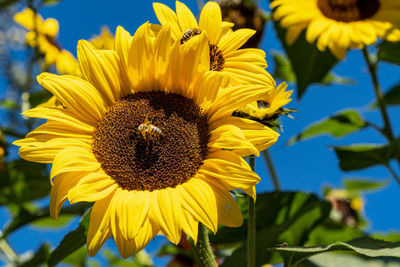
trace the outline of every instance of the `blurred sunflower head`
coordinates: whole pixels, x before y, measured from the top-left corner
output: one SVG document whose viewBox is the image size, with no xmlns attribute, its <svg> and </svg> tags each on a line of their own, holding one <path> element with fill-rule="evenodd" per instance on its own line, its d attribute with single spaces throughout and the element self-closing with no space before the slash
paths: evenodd
<svg viewBox="0 0 400 267">
<path fill-rule="evenodd" d="M 375 43 L 378 37 L 390 41 L 400 41 L 400 20 L 399 16 L 400 12 L 400 1 L 396 0 L 305 0 L 301 1 L 293 0 L 273 0 L 270 6 L 273 10 L 273 15 L 274 20 L 279 20 L 282 27 L 287 29 L 286 36 L 286 40 L 289 45 L 293 43 L 298 37 L 302 31 L 306 29 L 306 38 L 309 43 L 316 43 L 319 50 L 324 51 L 328 48 L 338 59 L 343 59 L 346 53 L 349 48 L 360 48 Z"/>
<path fill-rule="evenodd" d="M 114 37 L 113 32 L 112 34 L 107 26 L 103 26 L 99 35 L 95 36 L 92 38 L 90 40 L 94 47 L 98 49 L 105 49 L 110 50 L 114 49 Z"/>
<path fill-rule="evenodd" d="M 37 47 L 40 52 L 44 55 L 44 63 L 46 67 L 55 64 L 58 72 L 61 74 L 68 74 L 75 73 L 77 68 L 76 60 L 70 52 L 62 48 L 57 39 L 57 37 L 59 30 L 59 25 L 57 20 L 53 18 L 48 18 L 44 20 L 41 15 L 36 13 L 29 7 L 14 15 L 14 20 L 19 24 L 30 31 L 26 34 L 26 43 L 32 47 Z"/>
<path fill-rule="evenodd" d="M 183 44 L 195 36 L 201 33 L 206 33 L 208 38 L 209 62 L 209 70 L 216 72 L 220 72 L 230 78 L 230 82 L 234 85 L 243 84 L 263 84 L 269 88 L 273 88 L 274 79 L 264 70 L 267 66 L 265 59 L 265 53 L 263 50 L 254 48 L 240 49 L 255 33 L 257 31 L 250 29 L 241 29 L 234 31 L 232 29 L 233 23 L 222 21 L 222 16 L 220 6 L 215 2 L 210 1 L 206 3 L 202 10 L 198 22 L 188 7 L 179 1 L 176 1 L 176 13 L 164 4 L 158 3 L 153 4 L 156 15 L 162 25 L 168 25 L 171 29 L 171 34 L 174 40 L 179 40 Z"/>
<path fill-rule="evenodd" d="M 87 240 L 88 253 L 94 256 L 106 240 L 113 236 L 121 255 L 126 258 L 145 247 L 156 234 L 161 233 L 177 245 L 183 232 L 197 241 L 198 222 L 202 223 L 215 233 L 218 223 L 233 227 L 243 224 L 239 208 L 228 191 L 240 188 L 255 198 L 254 185 L 258 183 L 260 177 L 253 173 L 242 156 L 255 154 L 276 142 L 278 134 L 269 128 L 253 121 L 231 116 L 233 111 L 263 96 L 266 89 L 263 85 L 241 85 L 222 88 L 223 78 L 220 72 L 209 70 L 208 40 L 205 34 L 199 34 L 182 44 L 180 40 L 172 37 L 175 32 L 164 26 L 155 34 L 146 22 L 132 36 L 119 26 L 115 38 L 115 50 L 97 50 L 88 42 L 82 40 L 78 44 L 77 54 L 83 77 L 43 73 L 38 78 L 39 83 L 53 94 L 65 108 L 34 108 L 23 113 L 27 116 L 48 119 L 45 123 L 28 134 L 25 138 L 14 143 L 20 147 L 19 154 L 26 160 L 44 163 L 52 163 L 50 207 L 51 216 L 56 218 L 64 202 L 76 203 L 82 201 L 93 202 Z"/>
</svg>

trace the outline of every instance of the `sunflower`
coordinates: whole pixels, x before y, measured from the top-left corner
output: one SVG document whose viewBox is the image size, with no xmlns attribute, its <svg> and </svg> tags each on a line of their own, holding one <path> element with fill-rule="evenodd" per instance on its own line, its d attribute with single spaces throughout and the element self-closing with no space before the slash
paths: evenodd
<svg viewBox="0 0 400 267">
<path fill-rule="evenodd" d="M 95 48 L 100 49 L 106 49 L 110 50 L 114 49 L 114 35 L 112 34 L 107 26 L 103 26 L 101 29 L 101 31 L 100 35 L 98 35 L 90 39 L 90 41 L 94 46 Z"/>
<path fill-rule="evenodd" d="M 273 87 L 273 78 L 264 70 L 267 66 L 265 58 L 265 51 L 256 48 L 238 49 L 251 37 L 255 34 L 255 31 L 250 29 L 241 29 L 234 31 L 230 28 L 234 25 L 229 22 L 222 21 L 222 16 L 220 6 L 215 2 L 207 2 L 203 8 L 198 22 L 188 7 L 179 1 L 176 1 L 176 13 L 164 4 L 154 2 L 153 7 L 157 17 L 161 24 L 170 26 L 174 40 L 181 40 L 181 44 L 194 36 L 202 32 L 206 32 L 208 37 L 209 55 L 210 59 L 209 68 L 211 71 L 220 72 L 230 77 L 232 85 L 245 84 L 263 84 L 271 88 Z"/>
<path fill-rule="evenodd" d="M 57 39 L 57 37 L 59 30 L 59 25 L 57 20 L 53 18 L 49 18 L 44 20 L 40 14 L 36 14 L 32 9 L 28 8 L 14 15 L 14 19 L 17 23 L 29 30 L 29 31 L 26 35 L 26 43 L 32 47 L 37 47 L 40 52 L 44 55 L 44 63 L 46 67 L 55 64 L 58 72 L 61 74 L 68 74 L 73 73 L 77 70 L 76 60 L 70 52 L 62 48 Z"/>
<path fill-rule="evenodd" d="M 83 77 L 44 73 L 38 76 L 38 82 L 56 96 L 65 108 L 34 108 L 23 113 L 30 117 L 48 119 L 45 123 L 28 134 L 25 138 L 13 143 L 20 146 L 19 153 L 26 160 L 43 163 L 52 163 L 51 176 L 50 214 L 56 219 L 64 202 L 76 203 L 82 201 L 93 202 L 87 240 L 88 251 L 91 256 L 95 255 L 106 240 L 113 236 L 120 253 L 125 258 L 142 249 L 157 233 L 162 233 L 174 244 L 179 243 L 183 231 L 196 241 L 199 221 L 216 233 L 218 223 L 232 227 L 242 225 L 242 215 L 229 190 L 241 189 L 255 198 L 254 186 L 260 179 L 250 168 L 242 156 L 259 155 L 259 150 L 270 146 L 276 142 L 278 133 L 254 121 L 230 116 L 234 110 L 260 98 L 265 92 L 265 85 L 244 85 L 223 87 L 223 77 L 219 72 L 209 71 L 208 50 L 208 41 L 205 34 L 199 34 L 181 45 L 180 40 L 172 41 L 170 27 L 162 27 L 154 37 L 148 22 L 139 28 L 133 37 L 120 26 L 117 30 L 115 40 L 115 50 L 97 50 L 89 42 L 82 40 L 78 43 L 77 54 Z"/>
<path fill-rule="evenodd" d="M 327 47 L 338 58 L 343 59 L 346 53 L 349 48 L 362 48 L 366 45 L 374 44 L 378 37 L 389 41 L 400 41 L 400 22 L 399 18 L 400 10 L 400 1 L 396 0 L 305 0 L 301 1 L 295 0 L 274 0 L 270 5 L 273 10 L 273 16 L 274 20 L 279 20 L 282 27 L 287 29 L 286 36 L 286 41 L 289 45 L 293 44 L 303 30 L 306 29 L 306 38 L 309 43 L 316 43 L 318 50 L 325 51 Z"/>
<path fill-rule="evenodd" d="M 291 101 L 290 97 L 293 91 L 292 90 L 286 91 L 287 87 L 285 81 L 273 89 L 267 92 L 264 97 L 247 105 L 239 110 L 249 115 L 258 119 L 262 120 L 266 118 L 273 118 L 275 114 L 279 113 L 280 109 Z"/>
</svg>

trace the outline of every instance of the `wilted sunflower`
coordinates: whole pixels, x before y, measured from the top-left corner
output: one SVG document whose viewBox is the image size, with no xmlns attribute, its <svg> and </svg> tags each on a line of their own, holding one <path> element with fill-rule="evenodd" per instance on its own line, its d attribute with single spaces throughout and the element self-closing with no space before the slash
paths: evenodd
<svg viewBox="0 0 400 267">
<path fill-rule="evenodd" d="M 329 48 L 335 56 L 341 59 L 344 58 L 348 48 L 360 48 L 374 43 L 380 38 L 390 41 L 396 41 L 400 40 L 400 31 L 399 27 L 400 23 L 400 1 L 396 0 L 305 0 L 301 1 L 295 0 L 274 0 L 270 6 L 274 9 L 273 16 L 274 20 L 280 20 L 281 26 L 287 29 L 286 40 L 289 45 L 293 43 L 298 37 L 301 32 L 306 28 L 306 38 L 309 43 L 313 43 L 317 40 L 316 44 L 319 50 L 324 51 Z"/>
<path fill-rule="evenodd" d="M 274 144 L 279 134 L 256 122 L 230 116 L 234 110 L 260 98 L 266 90 L 264 86 L 244 85 L 221 89 L 222 78 L 219 72 L 208 71 L 209 63 L 207 55 L 208 45 L 205 34 L 197 35 L 181 45 L 180 40 L 172 41 L 170 28 L 163 26 L 155 37 L 151 34 L 150 25 L 146 23 L 139 28 L 133 37 L 120 27 L 116 31 L 115 50 L 97 50 L 87 41 L 78 42 L 78 58 L 83 77 L 53 75 L 48 73 L 41 74 L 38 78 L 39 83 L 55 95 L 65 108 L 35 108 L 23 113 L 27 116 L 48 119 L 45 123 L 28 134 L 26 138 L 13 143 L 20 146 L 19 153 L 26 160 L 53 164 L 51 171 L 52 187 L 50 199 L 51 216 L 56 218 L 64 202 L 76 203 L 82 201 L 95 202 L 92 209 L 87 239 L 89 255 L 95 255 L 105 241 L 113 236 L 121 255 L 125 258 L 142 249 L 159 232 L 163 234 L 173 243 L 179 243 L 182 231 L 197 241 L 198 222 L 202 223 L 215 232 L 219 223 L 232 227 L 242 225 L 242 214 L 228 190 L 240 188 L 255 197 L 253 187 L 260 179 L 249 167 L 243 156 L 259 153 L 259 149 Z"/>
<path fill-rule="evenodd" d="M 26 43 L 32 47 L 37 47 L 40 52 L 44 55 L 44 65 L 49 66 L 56 63 L 57 71 L 61 74 L 67 74 L 75 72 L 77 67 L 75 58 L 70 52 L 62 48 L 58 42 L 57 37 L 59 30 L 59 25 L 57 20 L 53 18 L 47 18 L 45 21 L 40 14 L 36 14 L 32 9 L 28 8 L 14 15 L 14 20 L 30 31 L 26 35 Z"/>
<path fill-rule="evenodd" d="M 273 78 L 264 70 L 267 66 L 265 59 L 265 53 L 263 50 L 254 48 L 238 49 L 251 37 L 256 33 L 251 29 L 240 29 L 236 31 L 232 31 L 232 23 L 222 21 L 221 9 L 216 2 L 207 2 L 203 8 L 198 23 L 195 17 L 187 6 L 176 0 L 176 13 L 164 4 L 158 3 L 153 4 L 156 15 L 161 24 L 170 26 L 174 40 L 179 40 L 184 43 L 194 36 L 202 32 L 206 32 L 208 36 L 209 52 L 210 62 L 209 69 L 213 71 L 220 72 L 229 76 L 233 85 L 244 84 L 263 84 L 272 88 Z"/>
</svg>

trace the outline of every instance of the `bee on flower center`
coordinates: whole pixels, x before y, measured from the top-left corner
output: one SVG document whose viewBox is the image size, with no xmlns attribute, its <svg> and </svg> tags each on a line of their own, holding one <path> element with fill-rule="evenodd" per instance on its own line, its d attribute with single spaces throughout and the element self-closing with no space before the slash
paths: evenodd
<svg viewBox="0 0 400 267">
<path fill-rule="evenodd" d="M 160 138 L 164 136 L 164 135 L 161 129 L 156 126 L 152 124 L 151 120 L 149 120 L 149 114 L 147 114 L 145 118 L 145 121 L 139 125 L 137 129 L 140 133 L 144 140 L 148 141 L 146 142 L 151 142 L 159 140 Z"/>
<path fill-rule="evenodd" d="M 196 35 L 197 35 L 201 34 L 201 30 L 197 28 L 192 28 L 194 29 L 190 29 L 186 30 L 182 37 L 180 41 L 181 44 L 183 44 L 187 41 L 192 37 Z"/>
</svg>

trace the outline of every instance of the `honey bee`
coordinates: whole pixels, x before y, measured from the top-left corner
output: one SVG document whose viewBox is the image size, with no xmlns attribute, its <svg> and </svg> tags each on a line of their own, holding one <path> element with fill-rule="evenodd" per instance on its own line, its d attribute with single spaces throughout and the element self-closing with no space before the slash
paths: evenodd
<svg viewBox="0 0 400 267">
<path fill-rule="evenodd" d="M 139 125 L 137 129 L 140 133 L 142 135 L 143 139 L 149 142 L 151 141 L 155 141 L 159 139 L 163 136 L 164 136 L 163 132 L 159 128 L 152 124 L 152 123 L 148 118 L 149 114 L 147 114 L 143 123 Z"/>
<path fill-rule="evenodd" d="M 181 39 L 180 42 L 182 44 L 189 40 L 192 37 L 196 35 L 197 35 L 201 34 L 201 30 L 197 28 L 192 28 L 194 29 L 190 29 L 186 30 Z"/>
</svg>

